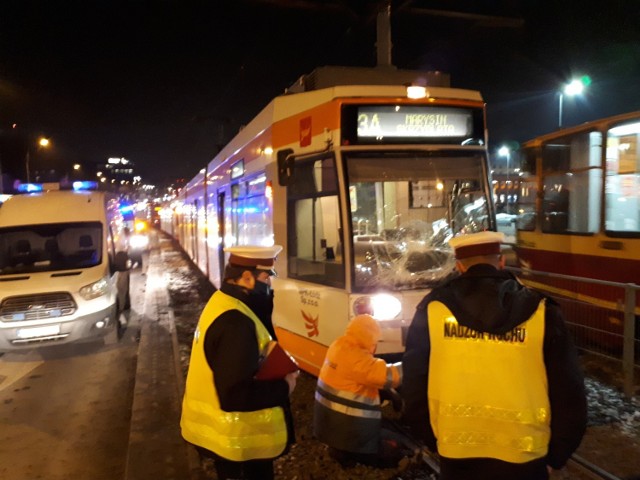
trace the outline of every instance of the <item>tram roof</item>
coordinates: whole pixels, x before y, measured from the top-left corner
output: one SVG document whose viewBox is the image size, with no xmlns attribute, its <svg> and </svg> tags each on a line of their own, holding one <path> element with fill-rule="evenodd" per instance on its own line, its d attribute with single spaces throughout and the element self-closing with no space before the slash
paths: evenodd
<svg viewBox="0 0 640 480">
<path fill-rule="evenodd" d="M 426 75 L 435 72 L 411 72 L 411 77 L 406 74 L 410 71 L 397 71 L 398 75 L 373 75 L 372 80 L 385 80 L 386 84 L 355 84 L 333 85 L 328 76 L 326 81 L 316 83 L 315 85 L 330 85 L 323 88 L 298 91 L 293 87 L 283 94 L 276 97 L 233 138 L 211 161 L 218 163 L 223 161 L 258 135 L 276 122 L 303 112 L 315 107 L 339 98 L 359 98 L 386 97 L 390 99 L 407 98 L 407 87 L 412 81 L 405 82 L 399 81 L 411 78 L 415 80 L 424 79 Z M 455 88 L 444 86 L 427 86 L 428 96 L 434 98 L 483 102 L 483 98 L 479 91 Z M 336 77 L 336 82 L 341 80 L 348 81 L 349 76 L 344 74 Z M 364 71 L 376 71 L 376 69 L 358 69 Z M 362 75 L 357 75 L 353 78 L 363 79 Z M 448 76 L 445 82 L 433 82 L 448 84 Z M 396 80 L 396 84 L 391 84 L 392 79 Z M 359 70 L 350 68 L 348 70 Z"/>
<path fill-rule="evenodd" d="M 629 120 L 636 119 L 640 122 L 640 110 L 632 112 L 606 117 L 586 122 L 575 126 L 564 128 L 535 137 L 522 143 L 522 148 L 531 147 L 535 147 L 554 139 L 580 132 L 591 130 L 605 130 L 618 123 Z"/>
</svg>

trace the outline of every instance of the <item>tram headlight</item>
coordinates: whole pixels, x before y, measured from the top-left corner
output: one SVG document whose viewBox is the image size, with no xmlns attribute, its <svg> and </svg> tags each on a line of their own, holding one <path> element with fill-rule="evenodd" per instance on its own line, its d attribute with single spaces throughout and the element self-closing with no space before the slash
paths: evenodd
<svg viewBox="0 0 640 480">
<path fill-rule="evenodd" d="M 381 321 L 392 320 L 400 314 L 402 307 L 400 300 L 392 295 L 388 294 L 375 294 L 370 296 L 362 296 L 357 298 L 353 304 L 353 310 L 355 315 L 364 314 L 369 314 Z"/>
</svg>

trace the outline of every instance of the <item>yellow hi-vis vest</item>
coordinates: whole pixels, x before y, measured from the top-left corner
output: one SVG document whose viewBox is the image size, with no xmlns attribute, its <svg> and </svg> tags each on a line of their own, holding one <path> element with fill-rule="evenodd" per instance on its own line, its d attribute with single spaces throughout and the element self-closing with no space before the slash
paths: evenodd
<svg viewBox="0 0 640 480">
<path fill-rule="evenodd" d="M 437 441 L 439 455 L 449 458 L 494 458 L 513 463 L 523 463 L 546 456 L 550 437 L 550 412 L 546 372 L 543 355 L 545 304 L 543 299 L 534 314 L 525 322 L 507 333 L 499 335 L 475 331 L 458 323 L 449 309 L 438 300 L 428 304 L 429 331 L 431 347 L 428 382 L 429 409 L 431 425 Z"/>
<path fill-rule="evenodd" d="M 226 459 L 234 461 L 275 458 L 284 451 L 287 441 L 287 430 L 283 409 L 276 407 L 246 412 L 228 412 L 221 410 L 214 382 L 214 374 L 207 363 L 204 350 L 204 335 L 212 323 L 223 313 L 230 310 L 237 310 L 254 320 L 260 351 L 262 352 L 271 338 L 267 330 L 251 310 L 242 302 L 218 290 L 212 296 L 202 312 L 194 336 L 182 407 L 181 428 L 183 438 L 193 444 L 209 450 Z"/>
</svg>

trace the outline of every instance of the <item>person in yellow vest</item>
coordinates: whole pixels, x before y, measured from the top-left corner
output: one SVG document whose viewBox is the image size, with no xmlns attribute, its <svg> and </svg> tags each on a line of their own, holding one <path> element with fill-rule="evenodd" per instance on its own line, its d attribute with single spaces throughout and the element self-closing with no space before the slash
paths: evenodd
<svg viewBox="0 0 640 480">
<path fill-rule="evenodd" d="M 382 428 L 380 389 L 390 390 L 400 385 L 402 380 L 402 367 L 400 363 L 390 364 L 374 355 L 381 333 L 379 324 L 371 315 L 362 314 L 356 316 L 350 321 L 344 334 L 330 345 L 318 378 L 314 406 L 314 433 L 317 439 L 329 447 L 330 456 L 346 467 L 357 463 L 381 467 L 394 467 L 402 457 L 402 449 L 396 446 L 392 433 Z"/>
<path fill-rule="evenodd" d="M 274 478 L 273 460 L 284 453 L 295 440 L 289 401 L 289 396 L 295 388 L 297 373 L 289 373 L 284 379 L 268 380 L 254 379 L 261 358 L 271 337 L 256 315 L 246 304 L 255 284 L 256 271 L 269 271 L 273 269 L 275 258 L 283 247 L 269 247 L 232 247 L 224 250 L 230 254 L 220 290 L 214 293 L 202 312 L 194 336 L 182 407 L 181 428 L 183 438 L 195 446 L 201 454 L 213 457 L 218 479 L 270 480 Z"/>
<path fill-rule="evenodd" d="M 404 375 L 402 393 L 405 402 L 404 421 L 432 450 L 440 455 L 441 480 L 547 480 L 551 469 L 561 469 L 579 445 L 586 429 L 587 409 L 584 381 L 576 350 L 568 333 L 561 310 L 552 299 L 524 286 L 504 268 L 504 258 L 501 254 L 502 233 L 488 231 L 453 237 L 449 243 L 454 250 L 459 276 L 432 290 L 418 306 L 408 333 L 403 363 Z"/>
</svg>

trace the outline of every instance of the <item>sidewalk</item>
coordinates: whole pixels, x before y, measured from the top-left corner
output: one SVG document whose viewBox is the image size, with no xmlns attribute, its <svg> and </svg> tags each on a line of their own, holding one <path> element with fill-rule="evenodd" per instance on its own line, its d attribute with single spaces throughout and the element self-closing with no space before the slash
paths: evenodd
<svg viewBox="0 0 640 480">
<path fill-rule="evenodd" d="M 133 400 L 129 444 L 125 480 L 195 480 L 199 478 L 200 467 L 196 451 L 182 439 L 179 425 L 184 384 L 178 361 L 177 344 L 173 312 L 169 304 L 169 296 L 162 272 L 162 252 L 168 243 L 159 241 L 149 254 L 144 309 L 140 324 L 140 339 Z"/>
</svg>

